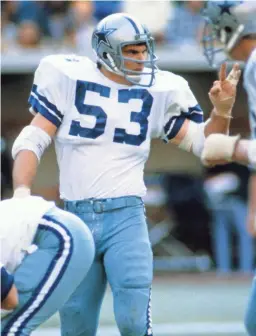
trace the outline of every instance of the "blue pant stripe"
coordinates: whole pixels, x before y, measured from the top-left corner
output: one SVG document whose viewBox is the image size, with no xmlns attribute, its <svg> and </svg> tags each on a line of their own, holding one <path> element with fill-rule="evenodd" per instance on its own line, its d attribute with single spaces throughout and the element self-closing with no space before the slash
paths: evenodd
<svg viewBox="0 0 256 336">
<path fill-rule="evenodd" d="M 38 286 L 35 290 L 36 293 L 38 293 L 36 297 L 32 297 L 24 306 L 19 312 L 18 314 L 13 316 L 13 317 L 2 331 L 2 335 L 7 335 L 18 336 L 25 326 L 29 321 L 38 311 L 42 307 L 54 290 L 60 281 L 68 265 L 72 255 L 73 251 L 73 238 L 71 234 L 66 227 L 59 222 L 55 220 L 49 216 L 43 216 L 42 223 L 39 224 L 39 228 L 44 230 L 48 230 L 55 234 L 58 238 L 60 242 L 60 246 L 56 255 L 53 259 L 48 268 L 44 277 Z M 41 292 L 46 293 L 41 300 L 40 295 Z"/>
<path fill-rule="evenodd" d="M 151 308 L 151 289 L 150 287 L 149 299 L 147 311 L 147 327 L 146 336 L 153 336 L 152 325 Z"/>
</svg>

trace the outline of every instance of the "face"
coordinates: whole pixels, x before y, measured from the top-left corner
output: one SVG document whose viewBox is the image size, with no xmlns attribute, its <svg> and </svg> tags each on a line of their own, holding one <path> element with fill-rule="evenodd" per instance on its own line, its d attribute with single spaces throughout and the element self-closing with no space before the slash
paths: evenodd
<svg viewBox="0 0 256 336">
<path fill-rule="evenodd" d="M 143 61 L 147 60 L 148 54 L 147 48 L 146 45 L 142 44 L 143 45 L 128 45 L 123 47 L 122 50 L 123 57 L 134 59 L 131 61 L 127 61 L 127 59 L 124 63 L 125 68 L 129 70 L 136 71 L 142 71 L 144 67 L 144 63 L 138 63 L 135 61 Z"/>
<path fill-rule="evenodd" d="M 255 46 L 255 41 L 252 49 L 251 46 L 251 41 L 247 39 L 241 39 L 232 49 L 229 53 L 229 57 L 230 57 L 234 60 L 238 61 L 242 61 L 246 62 L 251 53 L 251 51 Z"/>
<path fill-rule="evenodd" d="M 231 59 L 239 61 L 240 59 L 240 51 L 238 47 L 236 45 L 232 50 L 228 52 L 228 55 Z"/>
</svg>

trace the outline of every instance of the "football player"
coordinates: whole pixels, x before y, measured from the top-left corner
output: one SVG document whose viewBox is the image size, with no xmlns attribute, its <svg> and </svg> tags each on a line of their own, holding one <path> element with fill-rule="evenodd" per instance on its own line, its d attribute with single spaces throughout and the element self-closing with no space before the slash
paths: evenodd
<svg viewBox="0 0 256 336">
<path fill-rule="evenodd" d="M 17 197 L 0 202 L 0 229 L 1 251 L 1 308 L 4 309 L 1 322 L 1 335 L 28 335 L 62 307 L 86 275 L 93 261 L 95 249 L 93 239 L 89 230 L 77 216 L 57 208 L 53 202 L 46 201 L 40 197 L 29 196 L 27 197 Z"/>
<path fill-rule="evenodd" d="M 12 151 L 15 160 L 13 174 L 15 191 L 25 195 L 29 193 L 41 157 L 44 151 L 54 138 L 60 174 L 60 194 L 65 204 L 65 209 L 78 215 L 92 231 L 96 247 L 96 257 L 88 275 L 60 312 L 62 335 L 69 336 L 96 336 L 101 305 L 108 280 L 113 293 L 115 317 L 121 336 L 139 336 L 152 335 L 151 308 L 151 288 L 153 268 L 152 255 L 142 199 L 146 191 L 143 179 L 144 166 L 150 152 L 150 142 L 152 138 L 160 138 L 166 143 L 170 141 L 185 150 L 190 151 L 200 157 L 205 137 L 212 133 L 227 133 L 236 93 L 236 87 L 240 74 L 239 66 L 235 65 L 227 78 L 224 64 L 221 69 L 219 80 L 215 82 L 209 94 L 214 107 L 209 119 L 204 123 L 203 113 L 186 80 L 170 72 L 158 70 L 156 64 L 157 57 L 154 52 L 154 41 L 149 31 L 133 17 L 119 13 L 108 16 L 98 23 L 92 36 L 92 45 L 97 57 L 97 64 L 87 58 L 70 55 L 59 55 L 49 56 L 43 59 L 36 70 L 29 102 L 35 116 L 30 125 L 25 127 L 15 141 Z"/>
<path fill-rule="evenodd" d="M 220 50 L 220 48 L 214 48 L 214 44 L 216 40 L 224 45 L 223 49 L 228 56 L 236 60 L 246 62 L 244 74 L 244 86 L 247 92 L 248 97 L 250 116 L 249 114 L 252 138 L 256 138 L 256 55 L 256 3 L 253 1 L 208 1 L 205 8 L 204 13 L 207 21 L 205 31 L 205 35 L 203 39 L 204 43 L 204 52 L 210 64 L 213 65 L 215 60 L 215 56 Z M 256 174 L 253 172 L 250 181 L 250 188 L 251 194 L 250 196 L 248 226 L 254 226 L 254 218 L 256 211 Z"/>
<path fill-rule="evenodd" d="M 209 62 L 213 65 L 216 55 L 221 49 L 215 47 L 215 41 L 223 45 L 223 49 L 228 56 L 235 60 L 245 62 L 244 81 L 244 86 L 248 96 L 249 110 L 249 115 L 252 139 L 256 139 L 256 18 L 256 5 L 255 1 L 207 1 L 204 13 L 206 20 L 205 35 L 203 39 L 204 45 L 204 52 Z M 218 163 L 218 159 L 233 158 L 240 162 L 246 162 L 247 160 L 255 166 L 256 155 L 255 152 L 255 141 L 247 142 L 240 140 L 236 147 L 237 138 L 223 138 L 223 143 L 220 144 L 222 150 L 218 147 L 217 143 L 220 138 L 214 136 L 206 143 L 202 158 L 206 164 L 210 164 Z M 249 199 L 249 206 L 247 224 L 248 230 L 252 235 L 256 235 L 255 221 L 256 207 L 256 170 L 253 170 L 250 178 Z M 249 335 L 256 335 L 256 286 L 253 286 L 251 298 L 246 316 L 246 325 Z M 228 150 L 227 157 L 222 153 Z M 216 154 L 216 159 L 214 162 L 214 154 Z M 223 148 L 225 143 L 228 148 Z"/>
</svg>

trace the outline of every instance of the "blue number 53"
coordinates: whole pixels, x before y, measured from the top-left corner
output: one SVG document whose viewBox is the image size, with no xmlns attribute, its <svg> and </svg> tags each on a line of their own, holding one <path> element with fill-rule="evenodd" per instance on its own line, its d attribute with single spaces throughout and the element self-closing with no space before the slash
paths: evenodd
<svg viewBox="0 0 256 336">
<path fill-rule="evenodd" d="M 99 106 L 89 105 L 84 103 L 87 91 L 96 92 L 102 97 L 109 98 L 111 89 L 108 87 L 95 83 L 78 80 L 76 86 L 75 106 L 80 114 L 94 116 L 96 119 L 96 125 L 92 128 L 82 127 L 79 121 L 72 120 L 69 134 L 75 136 L 79 136 L 81 137 L 95 139 L 104 133 L 107 119 L 107 115 L 103 109 Z M 128 134 L 124 128 L 115 128 L 113 141 L 117 143 L 123 143 L 138 146 L 142 144 L 146 139 L 148 128 L 148 117 L 150 113 L 153 102 L 153 96 L 145 89 L 123 89 L 118 91 L 118 103 L 125 104 L 129 103 L 130 99 L 138 99 L 143 101 L 141 111 L 139 112 L 135 112 L 131 111 L 130 121 L 140 124 L 140 132 L 138 135 Z"/>
</svg>

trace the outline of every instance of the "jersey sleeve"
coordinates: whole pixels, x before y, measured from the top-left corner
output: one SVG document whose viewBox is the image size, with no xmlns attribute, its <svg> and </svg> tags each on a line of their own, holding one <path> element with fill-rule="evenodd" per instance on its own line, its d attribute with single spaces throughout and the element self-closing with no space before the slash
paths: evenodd
<svg viewBox="0 0 256 336">
<path fill-rule="evenodd" d="M 12 287 L 14 282 L 14 278 L 12 274 L 8 273 L 8 272 L 2 264 L 0 264 L 1 270 L 1 302 L 3 302 L 6 298 Z"/>
<path fill-rule="evenodd" d="M 179 76 L 178 82 L 177 89 L 170 93 L 169 96 L 168 103 L 166 111 L 164 115 L 164 122 L 160 138 L 165 142 L 167 142 L 174 138 L 178 133 L 186 119 L 191 120 L 197 123 L 201 123 L 204 121 L 203 112 L 195 97 L 190 88 L 186 80 Z"/>
<path fill-rule="evenodd" d="M 28 101 L 31 107 L 30 110 L 33 114 L 38 112 L 51 122 L 57 127 L 59 127 L 63 119 L 64 113 L 65 100 L 65 96 L 63 92 L 64 79 L 62 73 L 56 66 L 52 60 L 53 56 L 49 56 L 43 59 L 42 59 L 38 67 L 35 72 L 34 79 L 30 95 Z"/>
</svg>

